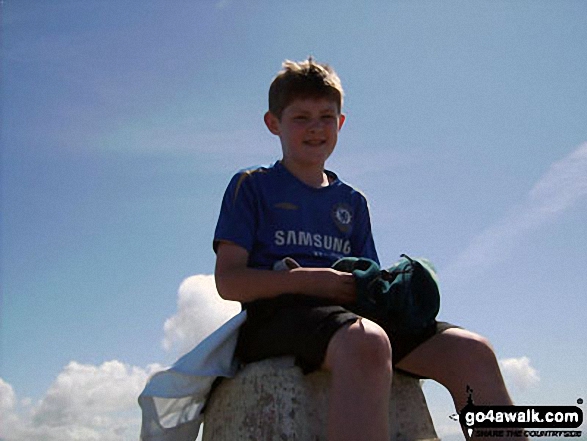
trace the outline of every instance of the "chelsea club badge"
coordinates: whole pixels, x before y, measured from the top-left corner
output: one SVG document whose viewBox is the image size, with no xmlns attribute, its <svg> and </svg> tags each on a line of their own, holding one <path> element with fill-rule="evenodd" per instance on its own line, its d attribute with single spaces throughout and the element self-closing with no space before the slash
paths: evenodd
<svg viewBox="0 0 587 441">
<path fill-rule="evenodd" d="M 352 219 L 353 217 L 351 208 L 348 204 L 340 203 L 333 206 L 332 211 L 332 217 L 337 227 L 341 232 L 346 233 L 350 231 L 352 224 Z"/>
</svg>

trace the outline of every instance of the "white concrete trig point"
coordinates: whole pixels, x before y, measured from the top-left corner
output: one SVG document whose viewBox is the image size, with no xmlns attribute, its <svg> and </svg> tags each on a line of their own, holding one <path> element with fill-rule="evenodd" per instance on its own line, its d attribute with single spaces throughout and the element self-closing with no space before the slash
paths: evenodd
<svg viewBox="0 0 587 441">
<path fill-rule="evenodd" d="M 224 380 L 213 393 L 208 403 L 205 413 L 203 432 L 203 441 L 287 441 L 291 440 L 308 441 L 326 441 L 326 420 L 330 374 L 323 371 L 317 372 L 304 376 L 300 368 L 295 366 L 291 357 L 283 357 L 270 359 L 248 365 L 233 378 Z M 419 380 L 394 372 L 390 411 L 391 441 L 438 440 Z"/>
</svg>

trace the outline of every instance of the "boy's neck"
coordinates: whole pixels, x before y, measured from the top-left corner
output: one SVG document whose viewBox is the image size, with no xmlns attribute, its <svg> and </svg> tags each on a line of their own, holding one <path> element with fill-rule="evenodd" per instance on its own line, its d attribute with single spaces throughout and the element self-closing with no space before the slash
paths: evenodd
<svg viewBox="0 0 587 441">
<path fill-rule="evenodd" d="M 323 167 L 301 167 L 282 160 L 281 163 L 291 174 L 310 187 L 319 188 L 325 187 L 330 185 L 330 180 Z"/>
</svg>

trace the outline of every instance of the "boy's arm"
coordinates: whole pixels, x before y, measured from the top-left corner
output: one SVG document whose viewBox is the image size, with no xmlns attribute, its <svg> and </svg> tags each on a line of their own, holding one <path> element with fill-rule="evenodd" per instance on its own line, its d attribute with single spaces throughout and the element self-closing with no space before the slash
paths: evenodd
<svg viewBox="0 0 587 441">
<path fill-rule="evenodd" d="M 275 271 L 251 268 L 247 267 L 248 257 L 248 252 L 240 246 L 229 242 L 218 243 L 215 273 L 216 286 L 221 297 L 227 300 L 246 302 L 266 298 L 272 298 L 285 293 L 305 295 L 326 298 L 337 304 L 345 304 L 353 302 L 356 298 L 355 282 L 352 274 L 338 271 L 328 268 L 297 268 L 285 271 Z"/>
</svg>

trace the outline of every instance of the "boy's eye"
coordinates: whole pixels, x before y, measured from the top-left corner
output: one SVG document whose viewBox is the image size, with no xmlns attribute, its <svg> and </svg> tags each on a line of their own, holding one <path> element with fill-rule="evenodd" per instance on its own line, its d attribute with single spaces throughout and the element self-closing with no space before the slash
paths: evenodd
<svg viewBox="0 0 587 441">
<path fill-rule="evenodd" d="M 292 119 L 297 122 L 304 122 L 304 123 L 309 121 L 313 118 L 307 115 L 293 115 Z M 325 115 L 320 115 L 319 118 L 321 121 L 325 121 L 329 122 L 335 120 L 336 116 L 333 114 L 323 114 Z"/>
</svg>

